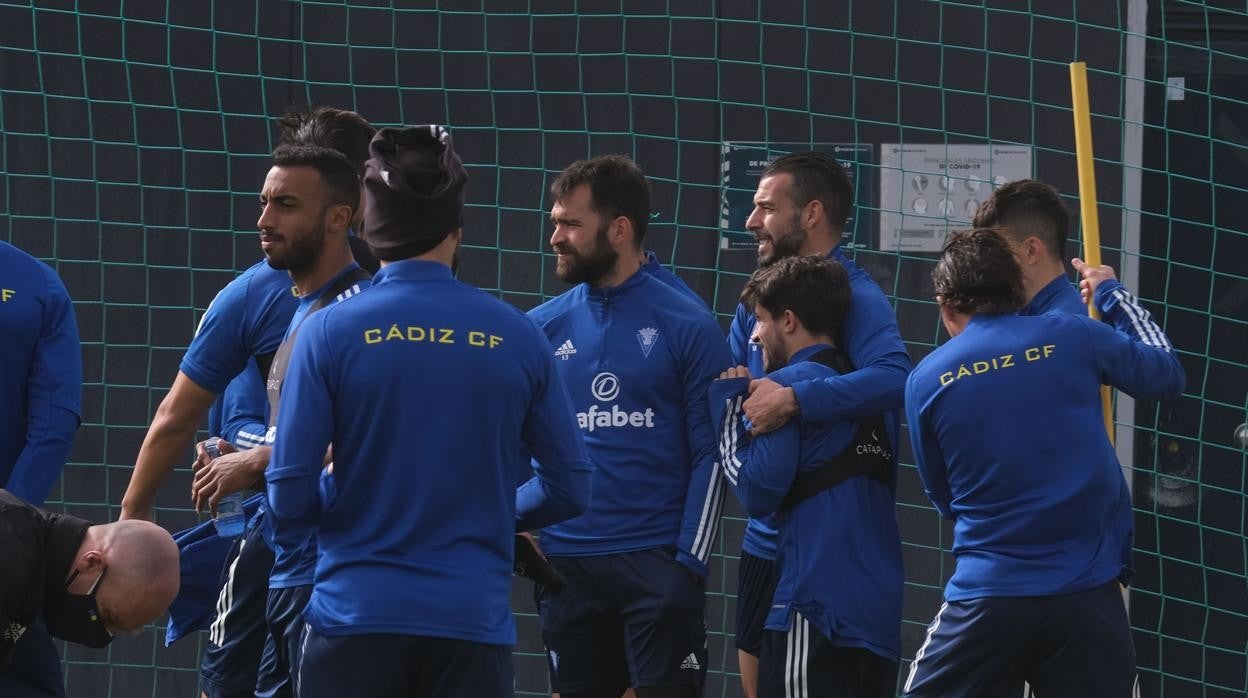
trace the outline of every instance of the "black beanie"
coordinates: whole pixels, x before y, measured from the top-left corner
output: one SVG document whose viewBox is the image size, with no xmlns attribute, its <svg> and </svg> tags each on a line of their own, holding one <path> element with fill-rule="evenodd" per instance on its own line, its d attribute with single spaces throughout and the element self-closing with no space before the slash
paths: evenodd
<svg viewBox="0 0 1248 698">
<path fill-rule="evenodd" d="M 467 173 L 453 148 L 450 133 L 438 124 L 406 128 L 383 128 L 376 133 L 370 144 L 370 157 L 366 164 L 363 236 L 378 259 L 392 261 L 405 259 L 423 254 L 440 244 L 448 234 L 462 226 Z"/>
</svg>

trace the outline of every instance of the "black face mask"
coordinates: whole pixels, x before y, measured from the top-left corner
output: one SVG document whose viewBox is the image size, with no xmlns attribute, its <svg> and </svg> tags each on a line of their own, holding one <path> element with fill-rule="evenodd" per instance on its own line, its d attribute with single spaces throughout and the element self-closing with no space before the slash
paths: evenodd
<svg viewBox="0 0 1248 698">
<path fill-rule="evenodd" d="M 45 606 L 45 616 L 48 633 L 67 641 L 98 649 L 104 648 L 113 641 L 113 634 L 106 628 L 97 606 L 95 594 L 107 570 L 107 567 L 85 595 L 65 593 L 57 606 Z M 79 571 L 75 570 L 66 582 L 67 589 L 79 575 Z"/>
</svg>

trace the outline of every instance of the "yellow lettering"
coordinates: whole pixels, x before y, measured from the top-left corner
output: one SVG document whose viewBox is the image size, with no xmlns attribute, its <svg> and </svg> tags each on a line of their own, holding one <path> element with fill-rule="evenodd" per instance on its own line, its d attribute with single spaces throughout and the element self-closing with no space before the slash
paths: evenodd
<svg viewBox="0 0 1248 698">
<path fill-rule="evenodd" d="M 396 325 L 392 325 L 390 329 L 385 338 L 387 342 L 393 339 L 402 340 L 404 339 L 403 333 Z"/>
<path fill-rule="evenodd" d="M 448 344 L 454 344 L 455 342 L 453 338 L 454 330 L 452 329 L 441 329 L 440 332 L 439 343 Z"/>
<path fill-rule="evenodd" d="M 973 365 L 974 372 L 977 374 L 981 374 L 986 372 L 990 370 L 990 364 L 985 361 L 976 361 Z"/>
<path fill-rule="evenodd" d="M 407 341 L 420 342 L 425 340 L 425 333 L 423 328 L 418 327 L 408 326 L 407 329 Z"/>
<path fill-rule="evenodd" d="M 364 335 L 365 342 L 368 344 L 375 344 L 382 341 L 381 333 L 380 329 L 375 328 L 371 329 L 365 330 Z"/>
<path fill-rule="evenodd" d="M 477 331 L 470 331 L 468 334 L 468 341 L 470 345 L 480 347 L 485 345 L 485 336 L 483 332 Z"/>
<path fill-rule="evenodd" d="M 965 365 L 960 365 L 956 377 L 959 379 L 965 376 L 970 376 L 973 374 L 968 370 Z"/>
<path fill-rule="evenodd" d="M 953 381 L 954 377 L 952 372 L 946 372 L 940 375 L 940 381 L 942 386 L 947 385 Z"/>
<path fill-rule="evenodd" d="M 495 335 L 490 335 L 490 343 L 489 345 L 491 349 L 495 348 L 503 343 L 503 338 Z"/>
<path fill-rule="evenodd" d="M 11 289 L 0 289 L 0 302 L 7 302 L 14 294 L 15 296 L 15 291 Z"/>
<path fill-rule="evenodd" d="M 1002 361 L 1001 368 L 1009 367 L 1014 366 L 1012 354 L 1008 354 L 1001 357 Z"/>
<path fill-rule="evenodd" d="M 1041 359 L 1040 352 L 1039 348 L 1033 347 L 1025 350 L 1025 355 L 1026 361 L 1030 362 Z"/>
<path fill-rule="evenodd" d="M 1046 359 L 1052 354 L 1054 349 L 1055 349 L 1055 345 L 1049 344 L 1051 345 L 1043 345 L 1043 354 Z"/>
</svg>

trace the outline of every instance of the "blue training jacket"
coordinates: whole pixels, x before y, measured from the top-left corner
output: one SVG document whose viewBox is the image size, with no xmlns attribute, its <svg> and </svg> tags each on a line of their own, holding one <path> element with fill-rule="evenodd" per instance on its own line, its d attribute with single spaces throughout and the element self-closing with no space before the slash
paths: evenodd
<svg viewBox="0 0 1248 698">
<path fill-rule="evenodd" d="M 42 505 L 60 475 L 72 447 L 81 412 L 82 357 L 73 305 L 62 281 L 50 267 L 7 242 L 0 242 L 0 355 L 0 463 L 0 486 L 32 505 Z"/>
<path fill-rule="evenodd" d="M 922 360 L 906 384 L 906 413 L 918 470 L 929 498 L 941 514 L 953 520 L 956 569 L 945 590 L 946 600 L 1066 594 L 1086 590 L 1116 579 L 1128 582 L 1133 530 L 1131 499 L 1102 419 L 1099 385 L 1106 382 L 1138 398 L 1175 398 L 1184 386 L 1184 373 L 1168 340 L 1135 298 L 1117 280 L 1100 283 L 1094 299 L 1109 325 L 1059 311 L 1036 317 L 973 315 L 965 330 Z M 1038 429 L 1033 415 L 1044 415 Z"/>
<path fill-rule="evenodd" d="M 313 584 L 314 579 L 317 551 L 315 539 L 311 537 L 297 545 L 291 545 L 288 540 L 283 546 L 275 540 L 270 518 L 265 515 L 267 508 L 262 502 L 257 525 L 261 525 L 265 542 L 274 553 L 274 564 L 271 572 L 269 589 L 291 588 Z M 295 333 L 308 315 L 329 289 L 337 283 L 344 275 L 355 272 L 359 268 L 358 264 L 352 263 L 319 289 L 301 298 L 297 310 L 291 319 L 287 334 Z M 330 303 L 340 302 L 371 287 L 371 280 L 365 279 L 357 282 L 337 295 Z M 267 430 L 266 443 L 272 446 L 276 441 L 276 428 Z M 322 486 L 333 488 L 332 475 L 325 472 L 322 476 Z"/>
<path fill-rule="evenodd" d="M 299 329 L 284 385 L 274 453 L 266 473 L 269 510 L 278 547 L 316 535 L 320 550 L 306 621 L 322 635 L 393 634 L 441 637 L 493 644 L 513 644 L 516 634 L 509 604 L 515 532 L 552 524 L 581 512 L 588 498 L 591 470 L 567 394 L 557 375 L 549 343 L 525 315 L 480 290 L 454 280 L 447 265 L 409 259 L 382 267 L 369 290 L 309 316 Z M 322 497 L 319 486 L 323 456 L 333 440 L 335 496 Z M 533 457 L 535 477 L 517 489 L 514 476 Z"/>
<path fill-rule="evenodd" d="M 796 610 L 834 645 L 863 648 L 894 661 L 899 657 L 903 579 L 900 535 L 895 516 L 894 495 L 889 486 L 866 476 L 852 477 L 801 502 L 783 514 L 776 514 L 800 472 L 814 469 L 851 446 L 859 423 L 850 419 L 818 424 L 793 419 L 777 430 L 751 439 L 741 406 L 748 394 L 748 378 L 713 381 L 709 398 L 712 417 L 720 429 L 720 452 L 726 475 L 750 515 L 775 521 L 778 529 L 777 586 L 765 628 L 787 633 Z M 768 377 L 786 387 L 800 380 L 818 380 L 838 375 L 834 369 L 807 360 L 828 345 L 816 344 L 794 353 L 788 366 L 772 372 Z M 886 428 L 895 434 L 898 417 L 892 412 L 884 416 Z"/>
<path fill-rule="evenodd" d="M 842 329 L 842 347 L 856 370 L 848 374 L 798 380 L 792 385 L 803 421 L 819 423 L 861 419 L 892 412 L 891 443 L 897 448 L 897 415 L 901 410 L 906 378 L 912 366 L 898 329 L 894 312 L 883 292 L 867 273 L 846 257 L 838 246 L 827 257 L 841 263 L 848 274 L 851 290 L 851 302 Z M 754 377 L 764 377 L 761 351 L 751 340 L 755 324 L 754 315 L 739 303 L 729 331 L 728 342 L 735 365 L 745 365 Z M 778 538 L 774 523 L 765 517 L 761 519 L 750 517 L 742 546 L 743 550 L 758 557 L 773 560 L 776 556 Z"/>
<path fill-rule="evenodd" d="M 678 559 L 704 578 L 708 573 L 707 563 L 717 532 L 725 488 L 716 462 L 715 435 L 705 398 L 708 385 L 730 362 L 719 326 L 705 305 L 641 270 L 615 288 L 595 288 L 583 283 L 529 312 L 552 343 L 559 372 L 567 386 L 590 455 L 595 464 L 593 495 L 585 515 L 542 531 L 542 548 L 550 555 L 599 555 L 675 545 Z"/>
<path fill-rule="evenodd" d="M 646 272 L 663 283 L 679 291 L 709 310 L 705 300 L 694 291 L 685 281 L 661 264 L 653 251 L 646 251 L 646 262 L 641 268 Z"/>
<path fill-rule="evenodd" d="M 274 269 L 262 260 L 245 271 L 224 287 L 210 304 L 180 364 L 180 371 L 199 386 L 219 395 L 225 390 L 229 382 L 247 367 L 249 358 L 274 352 L 280 344 L 299 301 L 288 272 Z"/>
<path fill-rule="evenodd" d="M 1068 313 L 1074 315 L 1087 315 L 1087 309 L 1082 300 L 1079 292 L 1064 275 L 1055 278 L 1038 291 L 1036 295 L 1019 311 L 1018 315 L 1029 316 L 1042 315 L 1046 313 L 1056 311 Z"/>
</svg>

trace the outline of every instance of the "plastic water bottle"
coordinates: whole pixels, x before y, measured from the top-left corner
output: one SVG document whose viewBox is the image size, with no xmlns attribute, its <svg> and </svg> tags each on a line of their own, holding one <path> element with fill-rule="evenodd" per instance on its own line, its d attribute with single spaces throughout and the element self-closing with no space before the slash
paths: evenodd
<svg viewBox="0 0 1248 698">
<path fill-rule="evenodd" d="M 243 500 L 243 493 L 235 493 L 224 496 L 217 504 L 217 513 L 214 519 L 214 525 L 219 536 L 229 538 L 235 538 L 242 534 L 245 526 L 246 518 L 242 504 Z M 219 447 L 220 437 L 215 437 L 205 442 L 205 450 L 214 461 L 222 455 Z"/>
</svg>

